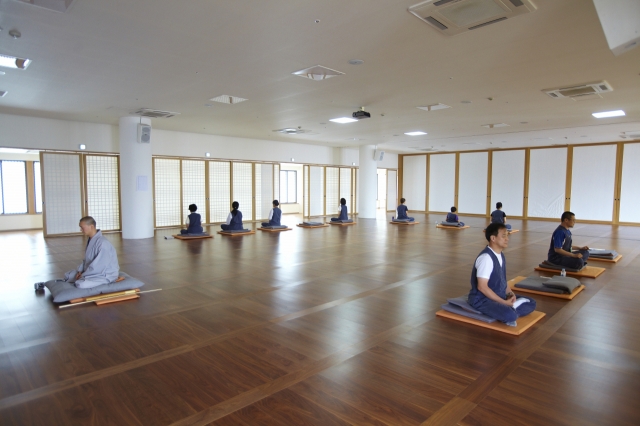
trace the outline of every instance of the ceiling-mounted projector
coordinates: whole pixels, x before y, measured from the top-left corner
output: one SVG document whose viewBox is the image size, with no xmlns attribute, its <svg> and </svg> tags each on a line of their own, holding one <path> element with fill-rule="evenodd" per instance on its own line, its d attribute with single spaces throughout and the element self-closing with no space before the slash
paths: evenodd
<svg viewBox="0 0 640 426">
<path fill-rule="evenodd" d="M 359 110 L 355 112 L 353 112 L 352 117 L 357 120 L 361 120 L 363 119 L 370 118 L 371 117 L 370 113 L 367 112 L 363 110 Z"/>
</svg>

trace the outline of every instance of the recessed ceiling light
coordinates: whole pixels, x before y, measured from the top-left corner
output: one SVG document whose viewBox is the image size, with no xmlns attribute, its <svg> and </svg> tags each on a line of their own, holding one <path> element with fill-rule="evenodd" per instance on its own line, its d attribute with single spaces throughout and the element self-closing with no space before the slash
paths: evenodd
<svg viewBox="0 0 640 426">
<path fill-rule="evenodd" d="M 358 120 L 348 117 L 341 117 L 337 118 L 331 119 L 329 121 L 342 124 L 354 122 L 358 121 Z"/>
<path fill-rule="evenodd" d="M 489 129 L 503 127 L 509 127 L 509 125 L 504 123 L 497 123 L 493 124 L 487 124 L 481 126 Z"/>
<path fill-rule="evenodd" d="M 314 80 L 323 80 L 337 76 L 344 75 L 342 72 L 325 67 L 320 65 L 315 66 L 311 67 L 291 73 L 294 75 Z"/>
<path fill-rule="evenodd" d="M 360 65 L 364 63 L 364 61 L 360 59 L 352 59 L 347 62 L 351 65 Z"/>
<path fill-rule="evenodd" d="M 222 103 L 227 104 L 235 104 L 243 102 L 247 100 L 247 99 L 235 96 L 225 95 L 219 95 L 219 96 L 209 99 L 210 101 Z"/>
<path fill-rule="evenodd" d="M 418 131 L 412 131 L 410 132 L 406 132 L 403 134 L 410 136 L 417 136 L 424 135 L 428 134 L 426 132 Z"/>
<path fill-rule="evenodd" d="M 423 107 L 416 107 L 419 109 L 427 111 L 431 111 L 443 109 L 451 108 L 451 106 L 445 104 L 439 103 L 437 104 L 430 105 Z"/>
<path fill-rule="evenodd" d="M 26 59 L 5 55 L 0 54 L 0 66 L 17 69 L 25 69 L 29 66 L 32 61 L 30 59 Z"/>
<path fill-rule="evenodd" d="M 616 110 L 614 111 L 608 111 L 595 113 L 591 114 L 596 118 L 606 118 L 613 117 L 624 116 L 626 115 L 624 111 L 622 110 Z"/>
</svg>

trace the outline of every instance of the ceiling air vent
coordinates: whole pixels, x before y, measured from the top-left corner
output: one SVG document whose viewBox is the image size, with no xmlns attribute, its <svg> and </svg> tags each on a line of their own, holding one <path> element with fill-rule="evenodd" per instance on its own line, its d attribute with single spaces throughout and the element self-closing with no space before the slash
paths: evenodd
<svg viewBox="0 0 640 426">
<path fill-rule="evenodd" d="M 227 95 L 220 95 L 218 96 L 210 99 L 210 101 L 222 103 L 231 105 L 240 103 L 245 101 L 248 99 L 235 96 Z"/>
<path fill-rule="evenodd" d="M 582 100 L 602 98 L 601 94 L 613 91 L 613 88 L 605 81 L 598 82 L 595 82 L 560 88 L 548 89 L 542 91 L 552 98 L 556 99 L 565 98 L 570 98 L 574 100 Z"/>
<path fill-rule="evenodd" d="M 536 7 L 531 0 L 427 0 L 410 7 L 408 11 L 441 33 L 450 36 L 489 25 L 523 14 L 535 11 Z"/>
<path fill-rule="evenodd" d="M 139 110 L 132 112 L 133 115 L 137 115 L 145 117 L 156 118 L 170 118 L 181 113 L 165 111 L 143 108 L 139 109 Z"/>
<path fill-rule="evenodd" d="M 17 1 L 40 7 L 59 12 L 66 12 L 71 6 L 75 0 L 15 0 Z"/>
<path fill-rule="evenodd" d="M 305 69 L 293 72 L 292 74 L 295 75 L 313 80 L 323 80 L 331 78 L 337 76 L 344 75 L 344 73 L 339 71 L 328 68 L 320 65 L 316 65 Z"/>
<path fill-rule="evenodd" d="M 288 135 L 292 135 L 308 133 L 310 132 L 309 130 L 305 130 L 299 127 L 297 128 L 285 128 L 281 129 L 273 130 L 273 132 L 277 132 Z"/>
</svg>

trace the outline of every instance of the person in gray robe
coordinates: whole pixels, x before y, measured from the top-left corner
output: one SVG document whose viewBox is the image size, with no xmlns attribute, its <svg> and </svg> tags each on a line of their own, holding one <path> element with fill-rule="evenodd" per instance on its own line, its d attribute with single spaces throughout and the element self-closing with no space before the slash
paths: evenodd
<svg viewBox="0 0 640 426">
<path fill-rule="evenodd" d="M 90 288 L 105 284 L 113 283 L 118 279 L 119 273 L 119 265 L 116 252 L 112 244 L 102 236 L 101 230 L 96 229 L 96 221 L 92 217 L 88 216 L 81 219 L 79 225 L 83 234 L 89 238 L 86 247 L 84 261 L 75 269 L 65 273 L 65 281 L 72 283 L 79 288 Z"/>
</svg>

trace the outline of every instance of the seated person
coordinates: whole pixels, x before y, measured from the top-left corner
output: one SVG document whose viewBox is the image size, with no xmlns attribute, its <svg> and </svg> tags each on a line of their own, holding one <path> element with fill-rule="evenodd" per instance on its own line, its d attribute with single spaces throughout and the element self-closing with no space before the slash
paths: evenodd
<svg viewBox="0 0 640 426">
<path fill-rule="evenodd" d="M 222 231 L 235 230 L 240 230 L 244 229 L 242 221 L 242 213 L 238 210 L 239 204 L 236 200 L 232 204 L 232 209 L 228 216 L 225 224 L 221 224 Z"/>
<path fill-rule="evenodd" d="M 339 212 L 340 212 L 338 217 L 336 218 L 331 218 L 331 221 L 339 221 L 348 220 L 348 212 L 346 204 L 346 199 L 342 198 L 340 200 Z"/>
<path fill-rule="evenodd" d="M 556 265 L 580 270 L 585 266 L 589 257 L 589 248 L 586 246 L 582 247 L 576 246 L 572 246 L 572 235 L 569 229 L 575 225 L 575 214 L 569 211 L 565 211 L 561 217 L 561 223 L 552 234 L 548 256 L 548 261 Z"/>
<path fill-rule="evenodd" d="M 497 201 L 496 206 L 496 210 L 494 210 L 491 214 L 491 223 L 504 223 L 508 231 L 511 231 L 512 228 L 511 225 L 506 223 L 506 214 L 501 210 L 502 208 L 502 203 Z"/>
<path fill-rule="evenodd" d="M 401 198 L 400 201 L 401 204 L 397 207 L 396 212 L 396 217 L 391 219 L 396 219 L 414 221 L 415 219 L 407 216 L 408 209 L 404 202 L 406 202 L 405 198 Z"/>
<path fill-rule="evenodd" d="M 204 232 L 203 228 L 201 225 L 201 215 L 196 212 L 198 207 L 194 204 L 190 204 L 188 208 L 190 212 L 186 220 L 187 229 L 183 229 L 179 232 L 182 234 L 203 234 Z"/>
<path fill-rule="evenodd" d="M 458 223 L 458 226 L 465 226 L 464 223 L 459 221 L 459 217 L 456 213 L 457 210 L 456 207 L 451 207 L 451 212 L 447 214 L 446 219 L 445 221 L 451 223 Z"/>
<path fill-rule="evenodd" d="M 84 260 L 76 269 L 66 272 L 64 281 L 72 283 L 79 288 L 90 288 L 115 282 L 119 276 L 119 265 L 116 252 L 111 243 L 102 236 L 101 230 L 97 229 L 95 220 L 91 216 L 86 216 L 80 220 L 79 225 L 83 235 L 88 236 L 88 241 L 86 246 Z"/>
<path fill-rule="evenodd" d="M 502 251 L 507 248 L 509 237 L 505 224 L 493 223 L 486 228 L 485 236 L 489 244 L 480 254 L 475 261 L 471 277 L 471 290 L 468 296 L 468 302 L 471 306 L 484 314 L 489 316 L 510 326 L 516 326 L 516 318 L 530 314 L 536 309 L 536 302 L 528 297 L 529 302 L 523 303 L 516 308 L 513 307 L 516 297 L 508 288 L 506 276 L 506 259 Z"/>
<path fill-rule="evenodd" d="M 261 227 L 274 226 L 281 226 L 281 218 L 282 212 L 279 207 L 279 203 L 277 199 L 272 202 L 273 207 L 270 211 L 268 216 L 269 222 L 263 222 Z"/>
</svg>

